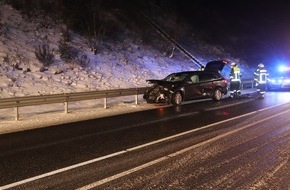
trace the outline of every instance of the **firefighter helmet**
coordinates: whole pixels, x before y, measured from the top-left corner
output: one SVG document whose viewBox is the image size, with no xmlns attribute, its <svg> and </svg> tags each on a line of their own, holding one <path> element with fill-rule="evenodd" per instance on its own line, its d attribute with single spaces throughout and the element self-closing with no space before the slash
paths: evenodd
<svg viewBox="0 0 290 190">
<path fill-rule="evenodd" d="M 259 68 L 263 68 L 265 66 L 261 63 L 259 64 L 258 65 Z"/>
</svg>

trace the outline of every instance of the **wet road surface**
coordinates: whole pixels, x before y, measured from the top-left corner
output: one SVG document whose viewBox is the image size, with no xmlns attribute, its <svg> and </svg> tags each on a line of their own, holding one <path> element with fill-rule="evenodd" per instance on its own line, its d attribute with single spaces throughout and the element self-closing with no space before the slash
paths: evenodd
<svg viewBox="0 0 290 190">
<path fill-rule="evenodd" d="M 201 189 L 243 189 L 254 188 L 258 189 L 278 187 L 277 189 L 289 189 L 289 150 L 290 138 L 288 93 L 268 93 L 265 99 L 258 99 L 253 95 L 246 95 L 238 99 L 226 99 L 221 102 L 204 101 L 173 107 L 167 107 L 161 106 L 154 110 L 62 125 L 48 128 L 0 136 L 0 184 L 1 188 L 11 187 L 17 189 L 57 189 L 73 189 L 77 187 L 101 189 Z"/>
</svg>

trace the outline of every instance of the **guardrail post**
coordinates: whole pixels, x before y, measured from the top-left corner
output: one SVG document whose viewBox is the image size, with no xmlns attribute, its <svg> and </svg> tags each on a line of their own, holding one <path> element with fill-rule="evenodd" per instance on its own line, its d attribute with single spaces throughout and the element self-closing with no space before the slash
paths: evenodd
<svg viewBox="0 0 290 190">
<path fill-rule="evenodd" d="M 138 105 L 138 94 L 136 94 L 135 97 L 135 105 Z"/>
<path fill-rule="evenodd" d="M 48 95 L 42 95 L 37 97 L 33 96 L 24 97 L 8 98 L 0 101 L 0 109 L 9 108 L 15 109 L 14 110 L 14 116 L 16 121 L 20 120 L 19 119 L 19 111 L 20 107 L 36 105 L 50 104 L 55 103 L 64 103 L 64 112 L 69 113 L 68 106 L 69 101 L 80 101 L 90 99 L 99 99 L 104 98 L 104 108 L 107 109 L 107 98 L 123 96 L 131 96 L 135 95 L 135 102 L 136 106 L 139 102 L 138 101 L 138 96 L 143 93 L 148 87 L 144 87 L 142 88 L 137 88 L 109 90 L 102 91 L 98 92 L 99 91 L 83 93 L 85 92 L 77 93 L 62 94 Z M 24 100 L 24 103 L 21 102 Z"/>
<path fill-rule="evenodd" d="M 19 107 L 15 107 L 14 109 L 15 119 L 17 122 L 19 119 Z"/>
<path fill-rule="evenodd" d="M 67 115 L 68 112 L 68 104 L 67 100 L 64 104 L 64 110 Z"/>
<path fill-rule="evenodd" d="M 107 98 L 105 96 L 104 101 L 104 108 L 107 109 Z"/>
</svg>

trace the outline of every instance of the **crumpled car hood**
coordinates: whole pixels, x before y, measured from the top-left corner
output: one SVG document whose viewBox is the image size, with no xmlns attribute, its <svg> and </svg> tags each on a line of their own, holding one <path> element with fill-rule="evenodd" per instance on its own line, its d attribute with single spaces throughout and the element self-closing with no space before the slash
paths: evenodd
<svg viewBox="0 0 290 190">
<path fill-rule="evenodd" d="M 151 80 L 146 80 L 147 82 L 151 84 L 166 85 L 171 85 L 175 83 L 171 82 L 170 82 L 162 80 L 150 79 Z"/>
</svg>

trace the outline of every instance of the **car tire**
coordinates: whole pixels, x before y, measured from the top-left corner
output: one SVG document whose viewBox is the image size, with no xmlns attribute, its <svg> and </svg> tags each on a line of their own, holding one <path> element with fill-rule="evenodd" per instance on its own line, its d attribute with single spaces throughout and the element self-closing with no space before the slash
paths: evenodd
<svg viewBox="0 0 290 190">
<path fill-rule="evenodd" d="M 222 93 L 221 89 L 217 88 L 216 90 L 215 88 L 212 99 L 215 101 L 220 101 L 222 98 Z"/>
<path fill-rule="evenodd" d="M 180 105 L 183 99 L 183 97 L 181 93 L 179 92 L 175 92 L 172 96 L 171 103 L 172 101 L 172 104 L 176 105 Z"/>
</svg>

